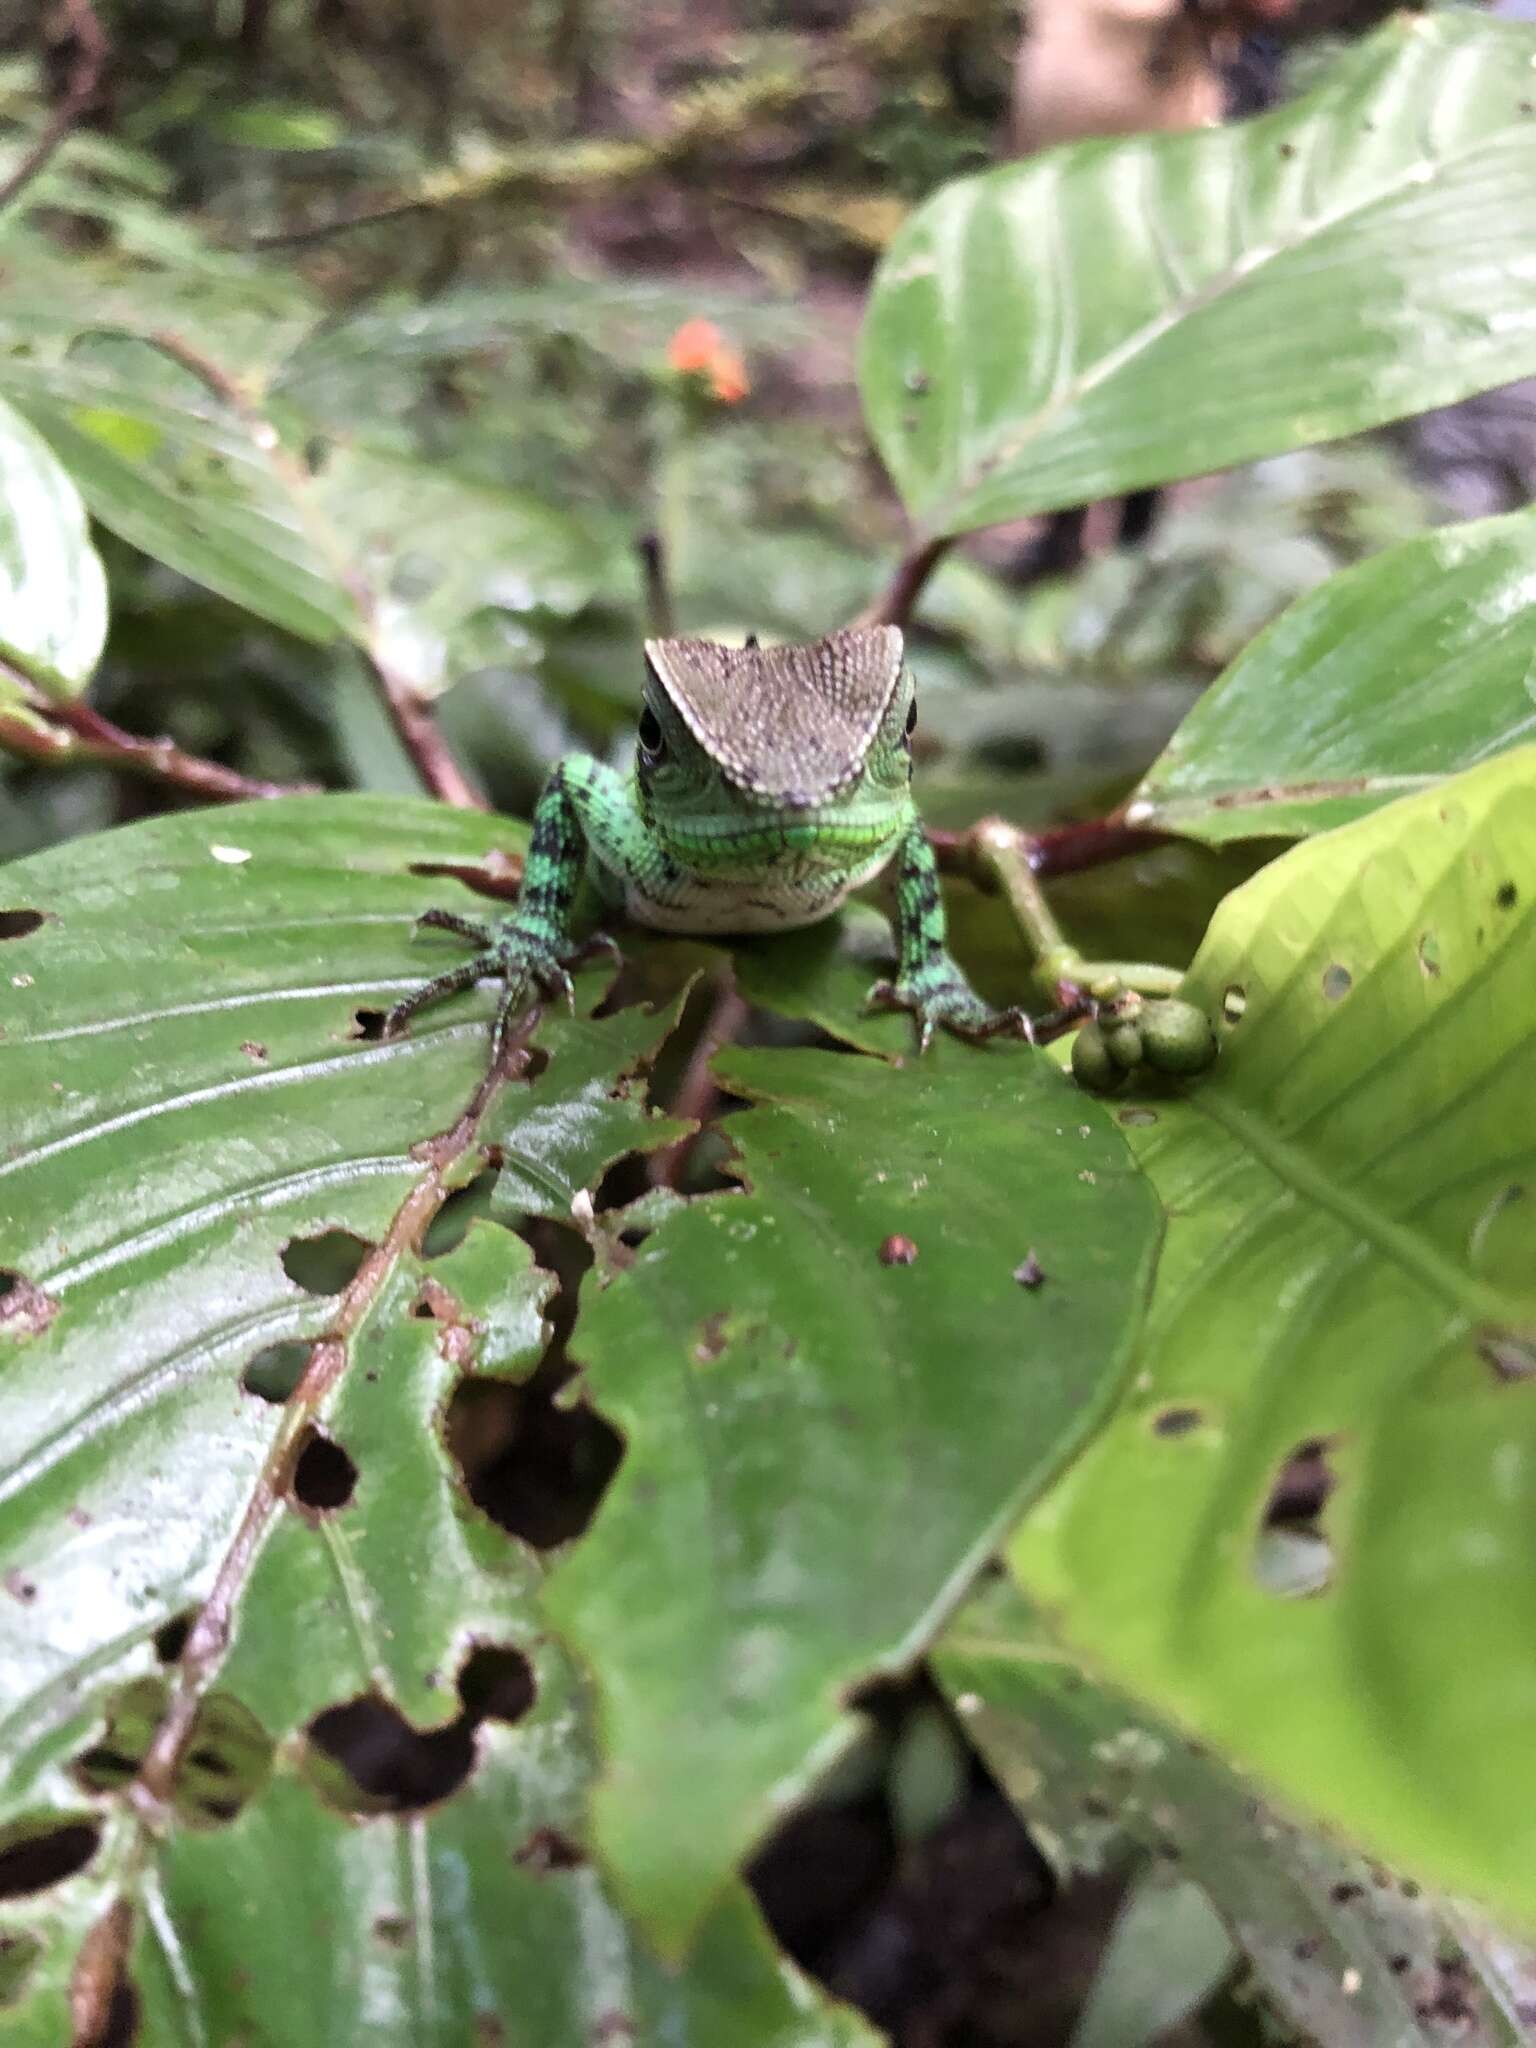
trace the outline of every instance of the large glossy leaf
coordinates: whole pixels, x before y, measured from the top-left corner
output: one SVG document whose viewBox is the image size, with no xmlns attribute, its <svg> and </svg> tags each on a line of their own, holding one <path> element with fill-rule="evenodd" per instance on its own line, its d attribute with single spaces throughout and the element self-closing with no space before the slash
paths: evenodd
<svg viewBox="0 0 1536 2048">
<path fill-rule="evenodd" d="M 105 574 L 89 538 L 85 512 L 71 479 L 38 434 L 12 409 L 0 404 L 0 658 L 15 661 L 32 681 L 51 694 L 73 695 L 84 687 L 96 667 L 105 637 L 107 614 Z"/>
<path fill-rule="evenodd" d="M 1529 1719 L 1536 1706 L 1536 1580 L 1530 1538 L 1536 1493 L 1536 1264 L 1530 1190 L 1536 1170 L 1536 1013 L 1532 1005 L 1536 882 L 1536 750 L 1524 748 L 1290 851 L 1226 900 L 1191 971 L 1189 991 L 1225 1021 L 1219 1067 L 1185 1100 L 1138 1100 L 1120 1111 L 1170 1220 L 1132 1400 L 1033 1518 L 1013 1551 L 1016 1567 L 1068 1636 L 1122 1684 L 1405 1868 L 1536 1923 L 1536 1818 L 1523 1796 Z"/>
<path fill-rule="evenodd" d="M 1105 1871 L 1149 1855 L 1201 1886 L 1229 1926 L 1274 2006 L 1308 2038 L 1342 2048 L 1444 2043 L 1450 2019 L 1469 2048 L 1514 2048 L 1527 2039 L 1493 1945 L 1472 1935 L 1450 1909 L 1350 1850 L 1295 1826 L 1217 1759 L 1116 1690 L 1096 1684 L 1074 1665 L 1012 1586 L 999 1580 L 966 1607 L 937 1647 L 935 1671 L 985 1758 L 1063 1878 Z M 1180 1920 L 1194 1917 L 1187 1902 L 1172 1902 Z"/>
<path fill-rule="evenodd" d="M 1107 1115 L 1028 1049 L 984 1053 L 951 1042 L 904 1066 L 830 1053 L 734 1053 L 717 1063 L 726 1087 L 758 1105 L 728 1123 L 748 1189 L 700 1198 L 662 1224 L 607 1289 L 584 1303 L 574 1342 L 595 1400 L 624 1429 L 629 1451 L 588 1538 L 555 1571 L 545 1605 L 595 1675 L 608 1768 L 596 1796 L 597 1840 L 624 1890 L 673 1947 L 680 1946 L 732 1865 L 848 1735 L 839 1700 L 860 1677 L 910 1660 L 1009 1523 L 1103 1413 L 1139 1313 L 1153 1246 L 1153 1208 Z M 1017 1277 L 1032 1247 L 1047 1278 L 1032 1289 Z"/>
<path fill-rule="evenodd" d="M 1531 98 L 1532 29 L 1462 14 L 1402 15 L 1341 59 L 1314 93 L 1259 120 L 1218 130 L 1078 145 L 942 188 L 897 235 L 877 275 L 862 342 L 861 383 L 869 426 L 906 503 L 926 534 L 948 534 L 1238 463 L 1447 402 L 1536 369 L 1536 268 L 1525 226 L 1536 203 L 1536 116 Z"/>
<path fill-rule="evenodd" d="M 433 969 L 430 947 L 410 939 L 413 913 L 458 885 L 428 869 L 472 864 L 520 828 L 427 805 L 342 797 L 164 819 L 5 869 L 0 1057 L 0 1366 L 7 1424 L 0 1488 L 0 1952 L 7 2038 L 50 2044 L 104 2017 L 120 1957 L 148 2040 L 194 2045 L 237 2035 L 264 2048 L 323 2048 L 355 2026 L 360 1983 L 370 2031 L 404 2044 L 527 2037 L 576 2047 L 606 2036 L 820 2048 L 863 2038 L 782 1969 L 737 1895 L 713 1915 L 687 1972 L 662 1971 L 618 1914 L 582 1849 L 584 1789 L 593 1758 L 583 1693 L 535 1610 L 541 1559 L 474 1507 L 443 1435 L 446 1405 L 464 1378 L 526 1377 L 540 1357 L 552 1280 L 500 1223 L 478 1220 L 456 1247 L 437 1251 L 429 1226 L 491 1154 L 524 1164 L 557 1154 L 545 1193 L 592 1185 L 612 1154 L 668 1134 L 625 1100 L 626 1074 L 668 1028 L 668 1018 L 630 1009 L 605 1020 L 551 1014 L 541 1027 L 542 1072 L 483 1097 L 488 991 L 385 1045 L 375 1035 L 381 1005 Z M 372 1783 L 370 1741 L 427 1775 L 413 1793 Z M 180 1754 L 157 1752 L 182 1717 Z"/>
<path fill-rule="evenodd" d="M 413 691 L 436 695 L 489 651 L 462 638 L 483 615 L 516 623 L 529 613 L 574 611 L 598 589 L 621 588 L 636 572 L 612 535 L 588 535 L 571 519 L 522 493 L 497 490 L 424 463 L 309 432 L 305 419 L 284 413 L 281 432 L 237 367 L 203 363 L 214 390 L 188 365 L 169 363 L 144 341 L 122 339 L 50 361 L 0 357 L 0 387 L 43 435 L 101 522 L 147 553 L 281 627 L 320 643 L 349 636 Z"/>
<path fill-rule="evenodd" d="M 1497 753 L 1536 731 L 1536 515 L 1523 512 L 1415 537 L 1339 575 L 1296 603 L 1259 636 L 1197 704 L 1136 791 L 1128 814 L 1133 820 L 1211 842 L 1268 835 L 1296 836 L 1336 826 Z"/>
</svg>

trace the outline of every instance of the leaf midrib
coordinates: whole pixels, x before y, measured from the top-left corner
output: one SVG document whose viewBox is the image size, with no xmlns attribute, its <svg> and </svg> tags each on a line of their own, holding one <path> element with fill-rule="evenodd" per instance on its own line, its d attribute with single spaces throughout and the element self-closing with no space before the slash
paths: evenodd
<svg viewBox="0 0 1536 2048">
<path fill-rule="evenodd" d="M 1468 1320 L 1519 1320 L 1526 1311 L 1515 1299 L 1469 1275 L 1409 1227 L 1384 1216 L 1379 1208 L 1315 1162 L 1305 1149 L 1280 1136 L 1260 1116 L 1233 1103 L 1214 1087 L 1200 1100 L 1199 1109 L 1264 1166 L 1282 1186 L 1334 1218 L 1431 1292 L 1437 1294 Z"/>
</svg>

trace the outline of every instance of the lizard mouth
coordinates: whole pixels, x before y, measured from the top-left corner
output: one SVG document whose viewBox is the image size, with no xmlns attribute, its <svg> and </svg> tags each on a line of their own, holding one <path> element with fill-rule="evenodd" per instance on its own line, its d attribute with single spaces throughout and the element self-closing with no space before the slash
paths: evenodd
<svg viewBox="0 0 1536 2048">
<path fill-rule="evenodd" d="M 787 857 L 815 859 L 818 865 L 843 865 L 870 858 L 893 838 L 889 820 L 825 819 L 789 814 L 727 820 L 702 819 L 695 823 L 673 820 L 659 836 L 672 856 L 692 864 L 710 858 L 738 863 L 761 862 L 769 866 Z"/>
</svg>

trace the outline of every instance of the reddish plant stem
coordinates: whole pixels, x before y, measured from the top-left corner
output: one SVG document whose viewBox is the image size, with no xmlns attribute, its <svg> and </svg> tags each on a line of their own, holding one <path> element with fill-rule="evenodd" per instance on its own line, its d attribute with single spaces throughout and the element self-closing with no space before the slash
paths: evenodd
<svg viewBox="0 0 1536 2048">
<path fill-rule="evenodd" d="M 653 1156 L 650 1175 L 653 1186 L 679 1187 L 695 1145 L 721 1097 L 709 1066 L 719 1049 L 734 1040 L 749 1015 L 749 1007 L 726 975 L 720 982 L 713 1007 L 694 1047 L 669 1112 L 674 1118 L 694 1122 L 699 1126 Z"/>
<path fill-rule="evenodd" d="M 1115 813 L 1108 817 L 1050 828 L 1030 837 L 1030 864 L 1038 877 L 1047 878 L 1079 872 L 1151 850 L 1170 842 L 1173 834 L 1128 824 Z"/>
<path fill-rule="evenodd" d="M 0 670 L 21 684 L 28 697 L 25 716 L 0 714 L 0 749 L 26 760 L 57 766 L 86 761 L 154 779 L 215 802 L 266 799 L 315 791 L 317 784 L 286 784 L 249 777 L 220 764 L 186 752 L 167 737 L 147 738 L 128 732 L 80 700 L 51 700 L 13 663 Z"/>
<path fill-rule="evenodd" d="M 1038 833 L 1021 833 L 1031 871 L 1042 880 L 1099 867 L 1167 844 L 1173 835 L 1161 831 L 1128 825 L 1115 813 L 1107 817 L 1050 828 Z M 927 834 L 941 872 L 961 875 L 988 893 L 995 891 L 997 880 L 988 861 L 978 857 L 975 828 L 964 833 L 930 828 Z"/>
<path fill-rule="evenodd" d="M 12 202 L 46 166 L 96 100 L 108 53 L 108 40 L 89 0 L 61 0 L 75 40 L 75 55 L 65 93 L 39 138 L 0 187 L 0 210 Z"/>
<path fill-rule="evenodd" d="M 102 763 L 157 779 L 215 802 L 266 799 L 315 792 L 318 784 L 289 784 L 249 777 L 218 763 L 187 753 L 167 737 L 145 738 L 129 733 L 83 702 L 71 701 L 47 706 L 44 715 L 62 725 L 81 744 L 75 749 Z"/>
<path fill-rule="evenodd" d="M 486 802 L 465 775 L 437 725 L 431 703 L 402 678 L 392 673 L 371 646 L 362 649 L 395 729 L 429 793 L 458 808 L 486 809 Z M 371 623 L 371 600 L 364 607 Z"/>
<path fill-rule="evenodd" d="M 905 627 L 930 576 L 954 543 L 954 536 L 940 536 L 913 547 L 903 556 L 885 589 L 853 622 L 860 627 L 887 625 Z"/>
<path fill-rule="evenodd" d="M 646 610 L 651 636 L 657 638 L 668 638 L 673 634 L 675 617 L 663 542 L 659 533 L 653 530 L 642 535 L 635 545 L 640 559 L 645 594 Z"/>
</svg>

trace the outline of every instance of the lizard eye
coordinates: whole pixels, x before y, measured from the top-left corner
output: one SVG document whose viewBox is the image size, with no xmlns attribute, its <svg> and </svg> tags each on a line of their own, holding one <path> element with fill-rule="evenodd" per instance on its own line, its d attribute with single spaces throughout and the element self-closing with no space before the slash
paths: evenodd
<svg viewBox="0 0 1536 2048">
<path fill-rule="evenodd" d="M 914 698 L 908 710 L 905 725 L 905 733 L 909 740 L 915 729 L 917 721 L 917 706 Z"/>
<path fill-rule="evenodd" d="M 665 742 L 660 722 L 651 706 L 647 704 L 642 710 L 638 727 L 638 739 L 640 751 L 650 765 L 659 762 L 665 753 Z"/>
</svg>

